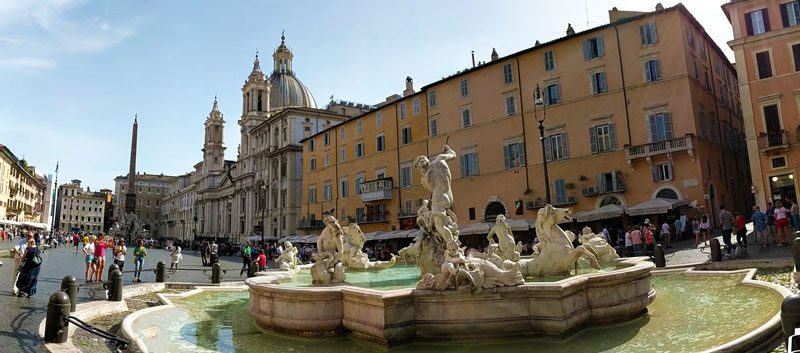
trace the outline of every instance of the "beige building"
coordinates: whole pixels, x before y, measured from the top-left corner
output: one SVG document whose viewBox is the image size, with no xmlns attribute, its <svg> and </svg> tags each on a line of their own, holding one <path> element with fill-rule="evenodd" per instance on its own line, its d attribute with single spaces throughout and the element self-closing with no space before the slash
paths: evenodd
<svg viewBox="0 0 800 353">
<path fill-rule="evenodd" d="M 93 192 L 88 188 L 82 189 L 80 180 L 72 180 L 71 183 L 63 184 L 59 186 L 58 191 L 56 220 L 56 230 L 61 231 L 100 233 L 104 230 L 106 205 L 106 201 L 109 194 L 101 191 Z"/>
<path fill-rule="evenodd" d="M 24 159 L 20 160 L 8 147 L 0 144 L 0 224 L 4 221 L 19 222 L 24 222 L 30 225 L 42 226 L 49 221 L 49 201 L 50 179 L 37 171 L 35 167 L 29 166 Z"/>
<path fill-rule="evenodd" d="M 453 208 L 462 226 L 495 219 L 495 215 L 532 220 L 546 198 L 543 160 L 547 159 L 551 203 L 579 212 L 610 204 L 633 206 L 658 198 L 668 199 L 673 205 L 694 204 L 700 212 L 715 214 L 722 204 L 730 209 L 745 210 L 749 207 L 749 179 L 735 69 L 688 10 L 681 5 L 646 13 L 609 10 L 610 23 L 575 34 L 570 27 L 565 36 L 501 58 L 495 51 L 489 61 L 415 90 L 409 77 L 402 97 L 393 94 L 378 108 L 304 139 L 302 216 L 308 221 L 302 231 L 317 233 L 323 213 L 333 211 L 340 219 L 358 222 L 365 232 L 415 228 L 416 210 L 429 195 L 412 163 L 416 156 L 439 154 L 446 142 L 459 156 L 450 163 L 455 201 Z M 544 118 L 544 149 L 541 143 L 537 120 Z M 534 107 L 534 96 L 538 86 L 543 105 Z"/>
<path fill-rule="evenodd" d="M 734 39 L 728 43 L 734 51 L 738 78 L 738 86 L 741 93 L 750 168 L 753 180 L 751 189 L 758 205 L 764 207 L 767 201 L 793 199 L 797 197 L 798 183 L 797 179 L 800 163 L 800 3 L 796 1 L 774 0 L 737 0 L 721 6 L 732 26 Z"/>
<path fill-rule="evenodd" d="M 141 226 L 148 231 L 151 236 L 160 237 L 165 233 L 166 221 L 162 219 L 161 207 L 162 199 L 169 193 L 169 185 L 175 177 L 161 174 L 156 175 L 144 173 L 137 173 L 135 178 L 136 192 L 136 213 L 140 221 Z M 114 218 L 117 220 L 122 219 L 124 208 L 128 184 L 128 177 L 127 175 L 115 177 L 114 202 Z"/>
</svg>

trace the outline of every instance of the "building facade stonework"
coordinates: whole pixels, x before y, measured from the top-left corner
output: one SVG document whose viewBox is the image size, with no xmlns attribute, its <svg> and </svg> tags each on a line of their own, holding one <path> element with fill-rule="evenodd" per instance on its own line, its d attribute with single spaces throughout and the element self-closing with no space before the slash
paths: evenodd
<svg viewBox="0 0 800 353">
<path fill-rule="evenodd" d="M 136 193 L 136 205 L 135 212 L 139 219 L 142 228 L 147 231 L 150 236 L 157 237 L 161 237 L 165 235 L 166 222 L 162 217 L 161 207 L 163 198 L 168 194 L 169 186 L 175 177 L 161 174 L 157 175 L 144 173 L 137 173 L 135 177 Z M 125 211 L 125 203 L 128 191 L 128 176 L 116 176 L 113 199 L 114 219 L 118 221 L 122 219 Z"/>
<path fill-rule="evenodd" d="M 63 232 L 75 231 L 76 232 L 82 232 L 99 233 L 105 231 L 106 211 L 106 201 L 109 197 L 110 190 L 92 192 L 88 188 L 82 189 L 80 180 L 73 180 L 69 183 L 60 185 L 58 189 L 58 193 L 56 211 L 56 230 Z"/>
<path fill-rule="evenodd" d="M 28 165 L 24 159 L 20 159 L 6 146 L 0 144 L 0 221 L 6 220 L 16 222 L 22 222 L 44 224 L 49 222 L 49 211 L 52 179 L 42 174 L 33 166 Z"/>
</svg>

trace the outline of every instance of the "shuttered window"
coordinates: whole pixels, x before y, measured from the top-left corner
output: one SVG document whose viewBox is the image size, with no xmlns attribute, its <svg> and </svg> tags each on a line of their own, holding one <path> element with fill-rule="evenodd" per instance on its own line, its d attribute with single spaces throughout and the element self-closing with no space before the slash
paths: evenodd
<svg viewBox="0 0 800 353">
<path fill-rule="evenodd" d="M 616 133 L 615 128 L 615 124 L 604 124 L 602 125 L 594 126 L 589 129 L 589 134 L 592 153 L 599 153 L 613 151 L 617 149 Z"/>
<path fill-rule="evenodd" d="M 764 33 L 770 31 L 769 18 L 768 13 L 766 9 L 761 9 L 756 11 L 750 12 L 745 14 L 745 19 L 746 29 L 748 36 L 756 35 Z"/>
<path fill-rule="evenodd" d="M 657 113 L 649 115 L 650 137 L 650 142 L 658 142 L 667 140 L 672 139 L 672 130 L 671 117 L 669 113 Z"/>
<path fill-rule="evenodd" d="M 767 51 L 756 53 L 756 57 L 758 72 L 759 79 L 764 79 L 769 78 L 773 76 L 770 58 L 770 53 Z"/>
</svg>

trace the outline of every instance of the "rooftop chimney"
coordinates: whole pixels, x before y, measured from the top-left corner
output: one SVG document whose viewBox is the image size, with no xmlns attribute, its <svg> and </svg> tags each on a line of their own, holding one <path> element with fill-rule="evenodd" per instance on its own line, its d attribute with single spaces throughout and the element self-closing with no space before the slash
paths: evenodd
<svg viewBox="0 0 800 353">
<path fill-rule="evenodd" d="M 415 93 L 413 86 L 413 80 L 409 75 L 406 79 L 405 84 L 406 88 L 403 92 L 403 96 L 405 97 L 411 95 Z"/>
</svg>

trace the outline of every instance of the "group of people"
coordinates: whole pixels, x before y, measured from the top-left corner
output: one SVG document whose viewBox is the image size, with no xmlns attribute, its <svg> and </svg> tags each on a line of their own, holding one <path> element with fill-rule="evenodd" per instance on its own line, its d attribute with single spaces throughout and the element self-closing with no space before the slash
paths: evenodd
<svg viewBox="0 0 800 353">
<path fill-rule="evenodd" d="M 123 238 L 115 239 L 102 234 L 96 235 L 86 235 L 81 239 L 78 234 L 74 234 L 72 240 L 74 248 L 73 254 L 82 253 L 84 257 L 85 269 L 85 279 L 86 283 L 99 282 L 103 282 L 103 273 L 105 268 L 107 253 L 107 249 L 111 249 L 113 263 L 119 267 L 120 271 L 124 270 L 127 253 L 127 247 Z M 144 240 L 138 240 L 132 254 L 134 258 L 134 274 L 133 283 L 141 282 L 141 275 L 147 253 L 147 249 Z M 177 261 L 173 264 L 177 270 Z"/>
</svg>

